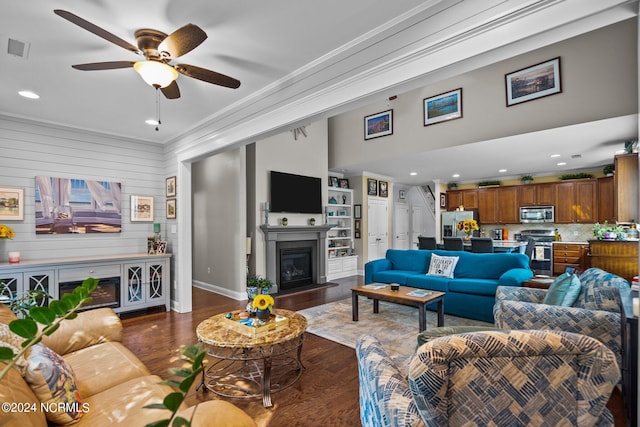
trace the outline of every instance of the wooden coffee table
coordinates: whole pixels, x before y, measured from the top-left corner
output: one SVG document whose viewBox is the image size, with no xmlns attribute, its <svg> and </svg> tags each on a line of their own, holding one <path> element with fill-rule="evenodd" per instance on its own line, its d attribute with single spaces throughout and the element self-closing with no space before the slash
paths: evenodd
<svg viewBox="0 0 640 427">
<path fill-rule="evenodd" d="M 358 296 L 364 296 L 373 299 L 373 312 L 378 313 L 380 300 L 418 308 L 419 316 L 419 332 L 426 330 L 426 305 L 433 303 L 437 303 L 437 309 L 438 317 L 437 321 L 438 327 L 444 326 L 444 309 L 443 305 L 445 292 L 424 290 L 405 286 L 400 286 L 398 291 L 392 291 L 390 284 L 376 283 L 356 287 L 351 289 L 352 293 L 352 311 L 353 321 L 358 321 Z M 423 296 L 412 296 L 408 294 L 415 291 L 421 291 L 430 292 L 430 294 Z M 377 286 L 385 286 L 380 289 L 371 289 Z"/>
</svg>

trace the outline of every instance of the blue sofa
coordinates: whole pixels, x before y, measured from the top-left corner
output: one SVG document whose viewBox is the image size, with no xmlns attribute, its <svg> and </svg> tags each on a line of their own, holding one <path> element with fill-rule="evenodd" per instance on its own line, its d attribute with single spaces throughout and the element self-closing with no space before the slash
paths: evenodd
<svg viewBox="0 0 640 427">
<path fill-rule="evenodd" d="M 429 250 L 405 250 L 389 249 L 384 259 L 370 261 L 365 264 L 365 284 L 376 282 L 383 283 L 395 283 L 412 287 L 445 292 L 444 305 L 444 313 L 494 323 L 493 308 L 495 302 L 496 290 L 497 286 L 512 286 L 521 287 L 523 282 L 534 276 L 529 266 L 529 259 L 526 255 L 518 253 L 475 253 L 463 251 Z M 427 275 L 432 254 L 443 256 L 455 256 L 459 259 L 454 271 L 454 278 Z"/>
</svg>

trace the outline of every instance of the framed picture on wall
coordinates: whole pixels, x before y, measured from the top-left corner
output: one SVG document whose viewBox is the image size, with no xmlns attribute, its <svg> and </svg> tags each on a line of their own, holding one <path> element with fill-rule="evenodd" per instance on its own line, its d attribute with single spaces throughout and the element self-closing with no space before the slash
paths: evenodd
<svg viewBox="0 0 640 427">
<path fill-rule="evenodd" d="M 354 237 L 357 238 L 361 238 L 361 221 L 360 219 L 356 219 L 355 221 L 354 219 Z"/>
<path fill-rule="evenodd" d="M 376 179 L 368 178 L 367 181 L 367 194 L 371 196 L 377 196 L 378 194 L 378 182 Z"/>
<path fill-rule="evenodd" d="M 393 109 L 367 116 L 364 119 L 364 139 L 366 140 L 389 135 L 393 134 Z"/>
<path fill-rule="evenodd" d="M 176 176 L 166 178 L 166 197 L 176 197 L 177 192 L 176 185 Z"/>
<path fill-rule="evenodd" d="M 440 207 L 442 208 L 446 208 L 446 193 L 440 193 Z"/>
<path fill-rule="evenodd" d="M 24 189 L 20 188 L 0 187 L 0 220 L 24 220 Z"/>
<path fill-rule="evenodd" d="M 355 204 L 354 207 L 354 218 L 357 219 L 361 219 L 362 215 L 361 211 L 362 207 L 362 205 L 360 204 Z"/>
<path fill-rule="evenodd" d="M 339 187 L 339 178 L 335 176 L 329 176 L 329 186 L 332 187 Z"/>
<path fill-rule="evenodd" d="M 516 104 L 551 95 L 561 93 L 560 57 L 552 59 L 505 75 L 507 106 L 511 106 Z"/>
<path fill-rule="evenodd" d="M 423 100 L 424 122 L 424 126 L 435 124 L 450 120 L 457 119 L 462 117 L 462 87 L 454 90 L 427 98 Z"/>
<path fill-rule="evenodd" d="M 384 181 L 379 181 L 378 184 L 379 193 L 379 197 L 388 197 L 388 182 Z"/>
<path fill-rule="evenodd" d="M 154 201 L 153 196 L 147 196 L 131 195 L 131 222 L 152 222 L 154 219 Z"/>
<path fill-rule="evenodd" d="M 166 218 L 169 219 L 176 219 L 176 199 L 167 199 L 166 202 Z"/>
</svg>

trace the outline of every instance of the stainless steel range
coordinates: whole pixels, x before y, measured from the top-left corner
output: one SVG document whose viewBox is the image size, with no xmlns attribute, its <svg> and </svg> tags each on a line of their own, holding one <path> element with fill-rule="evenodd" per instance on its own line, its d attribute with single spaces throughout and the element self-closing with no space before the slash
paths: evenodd
<svg viewBox="0 0 640 427">
<path fill-rule="evenodd" d="M 555 230 L 551 229 L 531 229 L 529 230 L 522 230 L 520 233 L 520 240 L 527 241 L 531 239 L 535 242 L 532 254 L 531 255 L 531 267 L 535 274 L 553 276 L 553 242 L 555 239 Z"/>
</svg>

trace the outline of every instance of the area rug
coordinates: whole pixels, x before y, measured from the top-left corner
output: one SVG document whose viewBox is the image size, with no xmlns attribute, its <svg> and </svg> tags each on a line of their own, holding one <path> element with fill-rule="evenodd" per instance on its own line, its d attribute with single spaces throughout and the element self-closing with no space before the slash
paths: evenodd
<svg viewBox="0 0 640 427">
<path fill-rule="evenodd" d="M 380 339 L 390 356 L 395 357 L 410 355 L 414 352 L 416 345 L 416 337 L 419 331 L 418 324 L 418 312 L 417 308 L 381 301 L 379 303 L 379 314 L 373 314 L 373 302 L 365 298 L 359 298 L 359 322 L 352 321 L 352 305 L 351 298 L 346 299 L 302 310 L 298 312 L 305 316 L 308 322 L 307 332 L 314 334 L 349 347 L 354 348 L 357 340 L 361 335 L 370 334 Z M 445 315 L 445 326 L 471 325 L 493 327 L 490 323 L 448 315 Z M 427 311 L 427 329 L 437 327 L 437 316 L 436 312 Z"/>
</svg>

